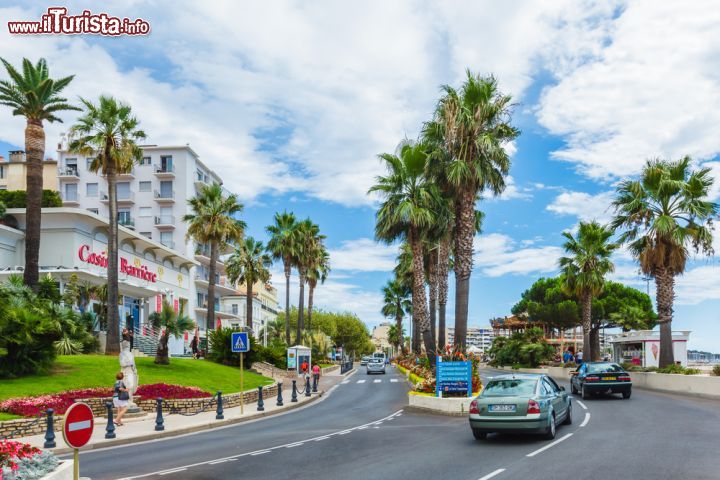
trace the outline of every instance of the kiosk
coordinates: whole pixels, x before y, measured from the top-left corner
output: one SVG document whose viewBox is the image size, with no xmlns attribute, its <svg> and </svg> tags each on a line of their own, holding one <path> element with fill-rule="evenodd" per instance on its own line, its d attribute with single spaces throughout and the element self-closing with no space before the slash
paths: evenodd
<svg viewBox="0 0 720 480">
<path fill-rule="evenodd" d="M 308 347 L 300 345 L 296 345 L 287 348 L 287 367 L 288 371 L 293 370 L 299 375 L 301 372 L 301 366 L 305 361 L 308 365 L 308 373 L 312 365 L 311 360 L 311 349 Z"/>
</svg>

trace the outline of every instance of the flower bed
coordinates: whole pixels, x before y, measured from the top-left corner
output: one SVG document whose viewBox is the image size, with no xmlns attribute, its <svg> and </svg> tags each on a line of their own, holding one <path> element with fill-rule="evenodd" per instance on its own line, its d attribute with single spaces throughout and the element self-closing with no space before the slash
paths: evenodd
<svg viewBox="0 0 720 480">
<path fill-rule="evenodd" d="M 419 357 L 412 354 L 397 358 L 396 362 L 400 367 L 409 372 L 409 378 L 415 387 L 415 392 L 430 393 L 435 393 L 436 387 L 436 382 L 434 373 L 430 366 L 426 357 Z M 479 392 L 482 388 L 482 383 L 478 374 L 479 358 L 471 354 L 466 355 L 459 351 L 453 350 L 451 346 L 447 346 L 445 353 L 441 355 L 442 361 L 470 361 L 472 364 L 472 388 L 473 392 Z M 445 394 L 444 396 L 463 396 L 462 393 Z"/>
<path fill-rule="evenodd" d="M 19 479 L 28 480 L 39 479 L 56 468 L 58 464 L 57 458 L 52 454 L 26 444 L 9 440 L 0 440 L 0 480 L 12 480 Z"/>
<path fill-rule="evenodd" d="M 94 388 L 90 389 L 75 390 L 57 394 L 34 397 L 26 397 L 9 399 L 0 403 L 0 411 L 6 412 L 27 417 L 37 416 L 44 413 L 46 409 L 53 408 L 56 414 L 62 414 L 78 399 L 111 397 L 113 393 L 113 388 Z M 159 397 L 166 399 L 185 399 L 210 397 L 212 395 L 196 387 L 188 387 L 176 385 L 158 384 L 140 385 L 135 395 L 135 399 L 153 399 Z"/>
</svg>

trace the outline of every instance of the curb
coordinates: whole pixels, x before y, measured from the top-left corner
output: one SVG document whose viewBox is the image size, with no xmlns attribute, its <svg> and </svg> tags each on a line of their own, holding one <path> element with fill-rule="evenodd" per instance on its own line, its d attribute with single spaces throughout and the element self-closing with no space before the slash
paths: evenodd
<svg viewBox="0 0 720 480">
<path fill-rule="evenodd" d="M 468 412 L 447 412 L 426 408 L 415 406 L 408 405 L 402 408 L 406 412 L 419 413 L 435 415 L 453 417 L 466 417 L 469 415 Z"/>
<path fill-rule="evenodd" d="M 187 427 L 183 427 L 170 431 L 153 432 L 145 435 L 125 438 L 117 438 L 103 443 L 90 445 L 80 449 L 80 453 L 97 449 L 101 449 L 158 439 L 172 437 L 207 430 L 211 430 L 214 428 L 228 426 L 275 415 L 293 410 L 310 404 L 322 397 L 327 392 L 321 391 L 311 397 L 309 400 L 289 405 L 285 408 L 280 409 L 269 412 L 259 412 L 240 418 L 217 420 L 211 422 Z M 72 448 L 63 447 L 47 449 L 56 455 L 63 455 L 74 452 Z"/>
</svg>

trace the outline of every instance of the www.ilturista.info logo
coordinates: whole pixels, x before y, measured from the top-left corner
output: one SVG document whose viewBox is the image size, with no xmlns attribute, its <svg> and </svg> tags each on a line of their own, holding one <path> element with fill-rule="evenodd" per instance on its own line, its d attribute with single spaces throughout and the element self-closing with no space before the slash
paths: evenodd
<svg viewBox="0 0 720 480">
<path fill-rule="evenodd" d="M 80 15 L 68 15 L 66 7 L 52 7 L 47 9 L 47 13 L 43 15 L 39 21 L 7 21 L 10 34 L 25 35 L 58 34 L 74 35 L 79 34 L 90 34 L 108 36 L 135 35 L 147 35 L 150 31 L 150 23 L 140 18 L 133 20 L 110 16 L 106 13 L 94 14 L 85 9 Z"/>
</svg>

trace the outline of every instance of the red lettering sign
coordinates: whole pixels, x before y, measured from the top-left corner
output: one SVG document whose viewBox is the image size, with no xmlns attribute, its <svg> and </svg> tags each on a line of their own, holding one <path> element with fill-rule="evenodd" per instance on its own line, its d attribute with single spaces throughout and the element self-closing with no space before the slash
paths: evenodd
<svg viewBox="0 0 720 480">
<path fill-rule="evenodd" d="M 162 311 L 162 296 L 160 295 L 156 295 L 156 312 L 158 312 L 158 313 Z"/>
<path fill-rule="evenodd" d="M 150 271 L 147 266 L 142 264 L 138 267 L 130 264 L 127 259 L 121 257 L 120 260 L 119 272 L 147 281 L 154 283 L 157 282 L 157 274 Z M 108 257 L 104 251 L 100 254 L 90 253 L 90 246 L 85 244 L 80 246 L 78 252 L 78 256 L 81 261 L 87 263 L 105 268 L 108 268 Z"/>
</svg>

